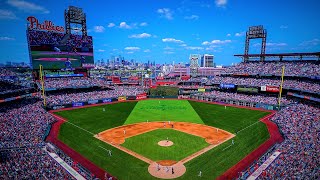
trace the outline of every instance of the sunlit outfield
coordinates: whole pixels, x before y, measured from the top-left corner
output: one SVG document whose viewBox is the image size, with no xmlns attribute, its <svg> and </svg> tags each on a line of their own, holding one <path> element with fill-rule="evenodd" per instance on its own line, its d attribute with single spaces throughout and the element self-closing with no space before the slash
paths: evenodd
<svg viewBox="0 0 320 180">
<path fill-rule="evenodd" d="M 146 100 L 138 102 L 135 107 L 130 114 L 125 123 L 125 124 L 129 124 L 141 122 L 145 122 L 148 120 L 149 122 L 156 121 L 168 121 L 187 122 L 191 122 L 201 124 L 203 124 L 203 122 L 199 116 L 187 100 L 154 100 Z"/>
<path fill-rule="evenodd" d="M 233 138 L 236 145 L 230 146 L 231 140 L 227 141 L 185 164 L 187 170 L 185 174 L 178 179 L 196 179 L 199 171 L 201 170 L 203 174 L 202 179 L 213 179 L 224 173 L 228 169 L 238 162 L 270 137 L 269 136 L 266 126 L 260 122 L 256 123 L 259 119 L 268 114 L 267 112 L 263 112 L 245 109 L 229 107 L 225 110 L 223 106 L 184 100 L 146 100 L 137 102 L 126 102 L 67 111 L 55 113 L 66 118 L 70 122 L 92 133 L 92 134 L 78 128 L 68 123 L 63 124 L 59 133 L 59 139 L 91 161 L 108 172 L 120 179 L 155 179 L 147 172 L 148 164 L 93 137 L 93 134 L 115 127 L 130 123 L 139 122 L 139 119 L 144 122 L 148 119 L 149 121 L 168 120 L 174 120 L 178 121 L 188 119 L 188 122 L 201 123 L 223 129 L 237 135 Z M 149 103 L 154 104 L 154 108 L 146 109 L 138 109 Z M 113 157 L 108 157 L 107 152 L 103 149 L 111 149 L 113 153 Z M 235 133 L 254 123 L 255 124 L 237 134 Z M 166 105 L 157 109 L 156 103 Z M 156 112 L 153 117 L 149 111 Z M 104 107 L 107 111 L 101 111 Z"/>
</svg>

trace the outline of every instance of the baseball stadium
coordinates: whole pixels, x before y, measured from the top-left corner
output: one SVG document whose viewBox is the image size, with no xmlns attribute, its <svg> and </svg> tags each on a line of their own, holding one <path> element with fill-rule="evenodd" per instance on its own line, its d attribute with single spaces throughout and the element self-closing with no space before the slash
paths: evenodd
<svg viewBox="0 0 320 180">
<path fill-rule="evenodd" d="M 245 42 L 243 55 L 237 48 L 232 58 L 240 58 L 241 62 L 226 66 L 217 66 L 214 62 L 214 56 L 206 53 L 202 55 L 193 51 L 197 49 L 187 48 L 190 52 L 185 65 L 180 63 L 176 64 L 135 63 L 120 56 L 104 64 L 94 56 L 104 50 L 94 51 L 94 41 L 100 42 L 99 36 L 95 38 L 95 33 L 105 31 L 88 29 L 87 22 L 94 18 L 85 13 L 88 7 L 67 6 L 63 14 L 65 26 L 58 26 L 49 21 L 33 16 L 25 16 L 27 24 L 26 35 L 30 66 L 4 66 L 0 68 L 0 179 L 24 179 L 135 180 L 171 179 L 184 180 L 205 179 L 238 179 L 319 179 L 320 85 L 320 52 L 282 52 L 266 53 L 266 47 L 273 46 L 273 42 L 267 43 L 267 37 L 277 29 L 261 25 L 246 27 L 246 31 L 235 36 Z M 106 28 L 133 30 L 147 26 L 147 24 L 134 25 L 121 22 L 119 26 L 110 23 Z M 170 12 L 168 8 L 157 9 L 158 18 L 172 20 L 180 11 Z M 22 2 L 30 8 L 36 6 L 32 1 L 8 0 L 7 5 L 14 6 Z M 211 42 L 205 40 L 202 45 L 220 45 L 230 42 L 215 40 Z M 183 47 L 181 40 L 167 38 L 161 41 L 179 44 Z M 249 47 L 259 48 L 259 53 L 249 54 Z M 144 38 L 148 35 L 144 33 L 144 37 L 133 35 L 128 37 L 138 43 L 137 37 Z M 225 1 L 215 1 L 216 8 L 227 8 L 221 6 Z M 187 21 L 198 20 L 196 16 L 182 18 Z M 132 52 L 140 50 L 132 46 Z M 262 43 L 251 43 L 260 39 Z M 167 51 L 174 49 L 166 46 Z"/>
</svg>

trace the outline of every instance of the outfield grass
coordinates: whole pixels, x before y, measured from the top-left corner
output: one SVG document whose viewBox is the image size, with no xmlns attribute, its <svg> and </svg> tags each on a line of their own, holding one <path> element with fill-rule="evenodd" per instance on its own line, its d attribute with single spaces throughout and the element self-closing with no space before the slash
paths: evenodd
<svg viewBox="0 0 320 180">
<path fill-rule="evenodd" d="M 129 124 L 141 122 L 146 122 L 147 120 L 150 122 L 157 121 L 161 121 L 165 120 L 166 121 L 189 122 L 201 124 L 204 124 L 199 116 L 194 110 L 187 100 L 156 100 L 152 99 L 154 100 L 149 100 L 139 101 L 124 124 Z"/>
<path fill-rule="evenodd" d="M 121 145 L 140 154 L 154 161 L 165 160 L 173 160 L 177 161 L 181 160 L 198 151 L 210 145 L 205 141 L 205 139 L 200 137 L 184 133 L 176 130 L 168 129 L 160 129 L 152 131 L 146 133 L 129 138 L 125 142 L 125 143 Z M 168 139 L 174 143 L 171 147 L 162 147 L 158 145 L 159 141 Z"/>
<path fill-rule="evenodd" d="M 170 120 L 180 120 L 179 118 L 189 119 L 189 122 L 199 123 L 217 127 L 228 131 L 234 134 L 240 130 L 254 123 L 256 124 L 238 133 L 234 139 L 235 145 L 227 148 L 231 143 L 231 140 L 224 143 L 194 159 L 185 164 L 187 168 L 186 174 L 177 179 L 196 179 L 199 171 L 203 171 L 203 177 L 200 179 L 213 179 L 217 177 L 242 159 L 266 140 L 270 137 L 269 136 L 266 126 L 261 122 L 256 123 L 259 119 L 269 113 L 238 108 L 228 107 L 225 111 L 224 106 L 222 106 L 190 101 L 165 100 L 161 100 L 161 103 L 166 104 L 162 109 L 166 111 L 162 114 L 168 114 L 181 113 L 173 116 Z M 59 134 L 59 139 L 103 169 L 122 180 L 125 179 L 155 179 L 147 172 L 148 164 L 101 141 L 93 137 L 93 135 L 82 130 L 68 123 L 64 123 L 61 127 Z M 132 123 L 143 119 L 143 123 L 147 119 L 155 121 L 162 117 L 161 110 L 153 109 L 139 109 L 145 113 L 133 112 L 138 107 L 145 104 L 144 102 L 152 101 L 159 104 L 159 100 L 145 100 L 147 101 L 129 102 L 65 111 L 55 113 L 66 118 L 71 122 L 95 134 L 102 131 L 128 123 Z M 100 147 L 112 150 L 113 155 L 111 158 L 107 156 L 107 152 Z M 172 108 L 173 107 L 179 108 L 180 107 L 188 107 L 188 110 L 179 111 Z M 107 108 L 104 113 L 101 108 Z M 189 118 L 189 116 L 194 116 L 199 118 Z M 129 116 L 133 115 L 131 122 Z M 193 111 L 191 115 L 189 111 Z"/>
</svg>

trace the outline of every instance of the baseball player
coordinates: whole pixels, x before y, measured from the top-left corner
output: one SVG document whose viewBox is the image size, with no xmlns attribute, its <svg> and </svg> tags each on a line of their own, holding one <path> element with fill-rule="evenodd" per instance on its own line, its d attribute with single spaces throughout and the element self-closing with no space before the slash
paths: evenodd
<svg viewBox="0 0 320 180">
<path fill-rule="evenodd" d="M 202 171 L 199 171 L 199 172 L 198 176 L 201 177 L 202 177 Z"/>
<path fill-rule="evenodd" d="M 123 132 L 125 136 L 126 133 L 126 130 L 124 128 Z"/>
</svg>

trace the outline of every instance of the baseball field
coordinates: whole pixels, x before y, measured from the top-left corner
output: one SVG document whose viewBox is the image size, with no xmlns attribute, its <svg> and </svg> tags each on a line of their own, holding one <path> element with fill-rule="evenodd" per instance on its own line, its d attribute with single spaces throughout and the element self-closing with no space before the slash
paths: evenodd
<svg viewBox="0 0 320 180">
<path fill-rule="evenodd" d="M 183 166 L 184 172 L 175 172 L 176 179 L 213 179 L 219 176 L 246 156 L 269 138 L 269 134 L 265 124 L 258 120 L 270 113 L 267 112 L 231 107 L 185 100 L 162 100 L 154 99 L 149 100 L 124 102 L 58 112 L 55 113 L 68 121 L 61 126 L 58 138 L 64 143 L 100 167 L 119 179 L 155 179 L 162 177 L 160 171 L 155 170 L 153 164 L 160 164 L 161 168 L 167 165 L 173 168 L 175 163 Z M 168 177 L 172 173 L 162 172 Z M 171 146 L 166 146 L 167 142 L 171 142 Z M 165 145 L 159 145 L 161 140 Z M 108 154 L 110 149 L 113 155 Z M 179 171 L 180 166 L 174 170 Z M 199 177 L 199 171 L 201 171 L 201 177 Z"/>
</svg>

